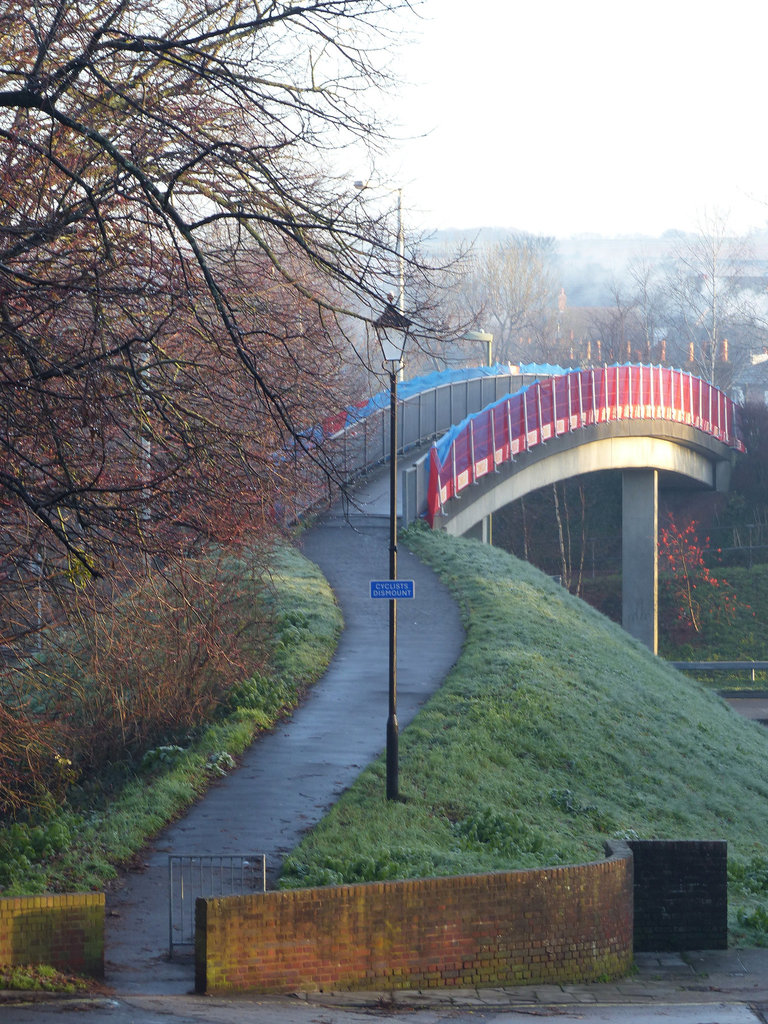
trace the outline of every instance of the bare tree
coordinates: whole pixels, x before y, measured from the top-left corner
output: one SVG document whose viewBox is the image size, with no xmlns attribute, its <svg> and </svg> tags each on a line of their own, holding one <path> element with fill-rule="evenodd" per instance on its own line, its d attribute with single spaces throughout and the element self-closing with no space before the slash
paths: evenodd
<svg viewBox="0 0 768 1024">
<path fill-rule="evenodd" d="M 648 362 L 666 362 L 666 319 L 664 313 L 664 302 L 661 281 L 661 269 L 658 264 L 641 254 L 635 259 L 631 261 L 628 269 L 633 288 L 633 304 L 642 335 L 642 359 Z"/>
<path fill-rule="evenodd" d="M 554 239 L 522 234 L 515 234 L 489 246 L 479 246 L 469 254 L 465 262 L 466 272 L 457 292 L 457 299 L 472 321 L 482 325 L 494 334 L 494 348 L 498 358 L 503 361 L 519 359 L 518 340 L 520 334 L 539 333 L 553 307 L 555 294 L 553 273 Z"/>
<path fill-rule="evenodd" d="M 725 342 L 729 335 L 747 328 L 754 320 L 743 282 L 751 253 L 748 239 L 730 236 L 726 221 L 717 216 L 707 218 L 698 234 L 684 237 L 673 251 L 665 276 L 665 290 L 670 326 L 673 330 L 677 347 L 674 357 L 683 362 L 692 363 L 698 372 L 711 382 L 720 385 L 727 384 Z"/>
<path fill-rule="evenodd" d="M 33 592 L 42 579 L 72 585 L 110 572 L 123 549 L 149 552 L 274 523 L 276 506 L 301 486 L 296 452 L 332 473 L 312 426 L 346 397 L 339 381 L 346 361 L 368 362 L 367 326 L 379 315 L 401 259 L 391 222 L 343 178 L 329 175 L 330 153 L 352 142 L 376 149 L 386 134 L 369 109 L 374 87 L 386 86 L 387 18 L 410 0 L 309 0 L 305 3 L 198 0 L 159 5 L 148 0 L 56 0 L 50 4 L 8 0 L 0 14 L 0 289 L 0 504 L 6 529 L 0 550 L 0 583 Z M 418 310 L 408 310 L 423 335 L 429 333 Z"/>
<path fill-rule="evenodd" d="M 390 54 L 412 0 L 178 0 L 7 0 L 0 10 L 0 512 L 0 649 L 46 621 L 48 607 L 88 624 L 118 596 L 134 605 L 133 631 L 119 653 L 111 622 L 90 634 L 90 647 L 71 676 L 47 670 L 41 657 L 38 690 L 27 665 L 4 664 L 0 729 L 0 814 L 41 803 L 67 786 L 70 764 L 58 751 L 80 748 L 83 763 L 90 731 L 103 738 L 103 757 L 119 758 L 123 744 L 144 742 L 125 733 L 123 683 L 141 680 L 129 713 L 139 729 L 140 703 L 153 702 L 161 735 L 218 697 L 209 687 L 208 670 L 221 663 L 245 670 L 247 656 L 232 658 L 230 638 L 243 610 L 222 617 L 222 578 L 207 578 L 211 560 L 191 558 L 209 541 L 269 540 L 321 473 L 335 473 L 316 425 L 347 401 L 346 370 L 371 366 L 369 330 L 405 262 L 427 306 L 428 276 L 409 249 L 401 254 L 391 212 L 332 169 L 346 146 L 374 161 L 387 136 L 372 108 L 389 79 Z M 177 652 L 178 684 L 163 692 L 141 653 L 152 648 Z M 82 690 L 80 738 L 68 737 L 69 717 L 56 702 L 66 684 Z M 420 344 L 431 334 L 427 312 L 407 305 Z M 189 696 L 196 672 L 203 703 Z M 167 631 L 158 635 L 158 599 Z"/>
<path fill-rule="evenodd" d="M 590 319 L 590 330 L 593 340 L 601 342 L 599 347 L 602 361 L 613 363 L 632 361 L 643 347 L 643 339 L 640 333 L 640 322 L 636 312 L 636 304 L 634 299 L 623 294 L 620 284 L 614 281 L 611 286 L 613 305 L 595 310 Z"/>
</svg>

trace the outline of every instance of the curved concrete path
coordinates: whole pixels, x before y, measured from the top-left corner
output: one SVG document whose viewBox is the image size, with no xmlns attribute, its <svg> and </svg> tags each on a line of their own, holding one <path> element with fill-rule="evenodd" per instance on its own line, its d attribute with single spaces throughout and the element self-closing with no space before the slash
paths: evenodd
<svg viewBox="0 0 768 1024">
<path fill-rule="evenodd" d="M 191 991 L 194 982 L 191 955 L 169 961 L 168 854 L 266 854 L 271 882 L 285 854 L 294 847 L 303 832 L 317 822 L 360 771 L 384 749 L 388 708 L 388 602 L 369 599 L 369 580 L 388 577 L 388 478 L 386 469 L 373 473 L 355 493 L 355 507 L 349 517 L 337 506 L 303 536 L 304 554 L 320 566 L 334 589 L 345 619 L 345 628 L 331 666 L 291 718 L 251 745 L 237 770 L 219 783 L 181 820 L 163 831 L 143 853 L 143 867 L 128 874 L 119 890 L 107 896 L 106 983 L 119 993 L 182 993 Z M 464 635 L 457 606 L 432 572 L 401 546 L 398 555 L 400 577 L 415 579 L 415 600 L 401 601 L 398 610 L 398 716 L 401 730 L 441 682 L 458 657 Z"/>
</svg>

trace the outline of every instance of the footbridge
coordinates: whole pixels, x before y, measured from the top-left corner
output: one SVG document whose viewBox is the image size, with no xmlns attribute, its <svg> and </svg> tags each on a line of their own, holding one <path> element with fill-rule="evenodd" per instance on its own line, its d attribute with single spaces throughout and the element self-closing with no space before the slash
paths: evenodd
<svg viewBox="0 0 768 1024">
<path fill-rule="evenodd" d="M 403 452 L 434 438 L 430 448 L 402 472 L 402 524 L 424 517 L 431 527 L 457 535 L 472 534 L 488 540 L 487 523 L 493 512 L 539 488 L 578 475 L 610 469 L 623 473 L 622 524 L 622 620 L 626 630 L 656 652 L 658 624 L 657 577 L 658 496 L 660 475 L 712 489 L 727 490 L 734 453 L 743 449 L 738 426 L 738 408 L 720 390 L 689 373 L 662 367 L 627 365 L 565 372 L 545 377 L 496 373 L 478 379 L 447 383 L 406 396 L 401 404 L 398 446 Z M 389 457 L 383 409 L 380 425 L 372 416 L 335 436 L 348 471 Z"/>
</svg>

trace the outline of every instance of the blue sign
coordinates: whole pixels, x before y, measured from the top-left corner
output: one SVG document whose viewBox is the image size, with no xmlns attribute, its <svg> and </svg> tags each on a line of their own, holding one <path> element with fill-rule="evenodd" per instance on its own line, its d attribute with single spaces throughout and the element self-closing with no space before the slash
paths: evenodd
<svg viewBox="0 0 768 1024">
<path fill-rule="evenodd" d="M 370 581 L 370 598 L 393 599 L 410 599 L 414 598 L 414 580 L 399 580 L 380 580 Z"/>
</svg>

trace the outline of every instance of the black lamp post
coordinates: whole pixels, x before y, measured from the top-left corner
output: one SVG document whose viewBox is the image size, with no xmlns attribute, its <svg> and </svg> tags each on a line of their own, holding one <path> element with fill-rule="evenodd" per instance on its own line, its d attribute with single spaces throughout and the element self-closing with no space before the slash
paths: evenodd
<svg viewBox="0 0 768 1024">
<path fill-rule="evenodd" d="M 390 301 L 375 324 L 385 368 L 389 374 L 390 388 L 390 538 L 389 577 L 392 582 L 397 579 L 397 384 L 402 365 L 403 354 L 411 322 Z M 397 715 L 397 600 L 393 596 L 389 601 L 389 706 L 386 736 L 387 764 L 386 773 L 386 794 L 388 800 L 398 800 L 399 794 L 398 744 L 399 738 Z"/>
</svg>

